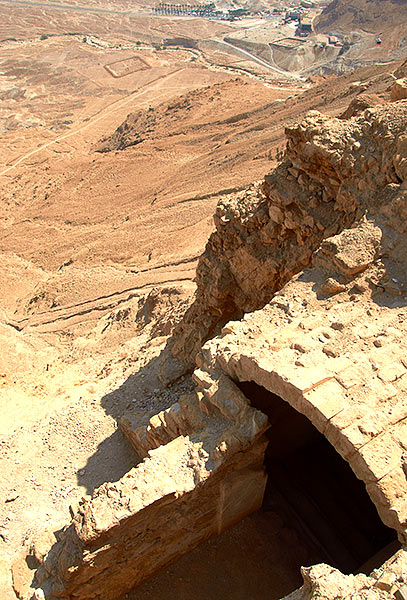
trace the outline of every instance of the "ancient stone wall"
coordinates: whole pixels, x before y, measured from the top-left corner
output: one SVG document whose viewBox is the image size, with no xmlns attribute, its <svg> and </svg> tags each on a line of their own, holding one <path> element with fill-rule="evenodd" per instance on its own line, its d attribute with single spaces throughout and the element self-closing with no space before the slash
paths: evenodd
<svg viewBox="0 0 407 600">
<path fill-rule="evenodd" d="M 205 374 L 221 370 L 237 381 L 253 381 L 279 396 L 310 420 L 350 465 L 358 478 L 362 480 L 384 523 L 397 531 L 402 542 L 407 542 L 407 336 L 407 226 L 403 216 L 407 206 L 407 195 L 402 184 L 389 187 L 381 213 L 366 214 L 356 226 L 324 241 L 313 257 L 313 266 L 297 276 L 288 284 L 261 310 L 247 315 L 240 321 L 227 323 L 220 335 L 204 345 L 197 358 L 200 369 Z"/>
<path fill-rule="evenodd" d="M 220 327 L 229 320 L 241 318 L 244 313 L 261 308 L 298 272 L 310 265 L 313 252 L 317 250 L 323 239 L 339 233 L 356 222 L 367 209 L 377 209 L 405 178 L 405 149 L 406 103 L 398 103 L 372 108 L 349 120 L 332 119 L 313 111 L 304 121 L 286 130 L 287 138 L 286 158 L 272 174 L 266 176 L 263 184 L 224 198 L 218 205 L 215 217 L 216 230 L 211 236 L 198 266 L 196 278 L 197 288 L 196 300 L 186 314 L 169 345 L 170 354 L 181 362 L 175 361 L 169 356 L 162 370 L 162 380 L 167 381 L 176 378 L 186 365 L 191 367 L 193 359 L 204 341 L 218 333 Z"/>
<path fill-rule="evenodd" d="M 213 381 L 203 393 L 188 395 L 166 411 L 152 418 L 143 431 L 139 423 L 136 431 L 131 432 L 131 415 L 126 416 L 124 428 L 139 453 L 147 455 L 146 459 L 118 482 L 103 484 L 92 496 L 71 509 L 72 521 L 55 542 L 39 559 L 34 545 L 27 562 L 37 571 L 28 568 L 25 554 L 15 562 L 13 570 L 14 586 L 19 598 L 31 598 L 35 588 L 44 591 L 46 600 L 57 598 L 68 600 L 114 600 L 204 540 L 223 531 L 261 506 L 266 480 L 263 463 L 267 441 L 263 435 L 268 426 L 265 415 L 250 407 L 245 397 L 224 374 L 219 381 Z"/>
</svg>

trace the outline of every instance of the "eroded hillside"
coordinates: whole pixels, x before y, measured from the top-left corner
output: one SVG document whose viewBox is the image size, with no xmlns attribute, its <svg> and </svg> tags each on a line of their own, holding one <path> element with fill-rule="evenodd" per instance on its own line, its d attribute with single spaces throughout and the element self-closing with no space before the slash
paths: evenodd
<svg viewBox="0 0 407 600">
<path fill-rule="evenodd" d="M 404 20 L 403 9 L 406 6 L 404 0 L 360 0 L 356 3 L 352 0 L 333 0 L 324 10 L 318 19 L 317 29 L 327 31 L 333 26 L 348 31 L 354 28 L 359 28 L 369 32 L 378 33 L 385 31 L 390 34 L 392 29 L 396 28 Z"/>
</svg>

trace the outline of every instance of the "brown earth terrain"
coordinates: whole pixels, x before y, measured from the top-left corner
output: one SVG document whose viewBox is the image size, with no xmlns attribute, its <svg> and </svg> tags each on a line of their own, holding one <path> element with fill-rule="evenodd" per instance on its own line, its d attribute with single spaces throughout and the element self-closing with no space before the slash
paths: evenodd
<svg viewBox="0 0 407 600">
<path fill-rule="evenodd" d="M 0 334 L 2 353 L 0 360 L 2 473 L 0 488 L 0 583 L 6 600 L 14 597 L 10 584 L 9 563 L 14 554 L 38 527 L 38 523 L 56 529 L 66 523 L 68 507 L 106 481 L 116 481 L 140 460 L 119 429 L 118 420 L 129 406 L 151 414 L 172 404 L 180 393 L 192 390 L 189 376 L 165 387 L 157 376 L 157 360 L 166 342 L 194 299 L 196 264 L 214 227 L 212 217 L 218 202 L 237 196 L 255 199 L 257 192 L 247 187 L 275 166 L 285 150 L 284 129 L 315 108 L 330 116 L 341 116 L 351 103 L 355 112 L 389 99 L 394 76 L 403 77 L 405 69 L 397 64 L 372 66 L 339 78 L 288 79 L 283 74 L 222 44 L 213 44 L 235 30 L 231 25 L 202 19 L 153 17 L 128 3 L 102 3 L 94 1 L 85 4 L 115 13 L 95 12 L 1 2 L 0 128 L 2 143 L 0 153 L 0 217 L 1 291 Z M 221 578 L 225 548 L 236 572 L 241 569 L 239 548 L 254 534 L 260 549 L 250 568 L 253 578 L 260 581 L 261 571 L 269 570 L 269 580 L 256 592 L 259 599 L 267 596 L 270 584 L 275 586 L 275 598 L 290 590 L 293 579 L 299 584 L 297 563 L 283 551 L 275 556 L 266 553 L 269 531 L 277 538 L 297 539 L 290 527 L 258 515 L 249 518 L 147 583 L 129 597 L 164 598 L 171 580 L 174 597 L 224 597 L 231 580 Z M 200 41 L 198 51 L 179 48 L 155 49 L 153 45 L 170 36 L 189 36 Z M 229 598 L 248 598 L 243 578 L 236 584 Z M 199 336 L 199 345 L 220 324 L 209 319 Z M 199 593 L 185 572 L 196 573 L 196 580 L 208 579 Z M 196 341 L 182 343 L 192 361 Z M 308 552 L 298 543 L 299 562 Z M 216 585 L 207 574 L 216 571 Z M 286 564 L 284 573 L 278 572 L 282 560 Z"/>
<path fill-rule="evenodd" d="M 350 0 L 333 0 L 323 11 L 318 20 L 318 29 L 327 30 L 331 27 L 339 28 L 348 31 L 355 27 L 362 29 L 368 32 L 377 33 L 384 31 L 389 33 L 404 20 L 403 11 L 405 4 L 404 0 L 360 0 L 357 2 Z"/>
<path fill-rule="evenodd" d="M 185 50 L 156 51 L 149 45 L 126 41 L 127 31 L 119 19 L 79 14 L 86 26 L 81 33 L 109 33 L 112 26 L 125 37 L 68 36 L 60 35 L 41 40 L 39 35 L 81 30 L 77 22 L 66 22 L 67 14 L 34 8 L 31 18 L 26 8 L 7 6 L 4 35 L 22 40 L 2 42 L 1 110 L 2 136 L 2 276 L 1 359 L 3 478 L 1 528 L 2 556 L 11 556 L 37 520 L 61 524 L 70 503 L 108 479 L 115 480 L 138 460 L 117 429 L 116 421 L 128 403 L 159 388 L 157 378 L 146 376 L 130 385 L 127 392 L 113 395 L 104 406 L 98 401 L 154 357 L 191 300 L 196 261 L 212 228 L 212 214 L 220 192 L 247 184 L 254 175 L 259 178 L 270 161 L 269 147 L 263 142 L 263 156 L 254 162 L 248 152 L 240 159 L 238 142 L 231 145 L 234 160 L 248 163 L 248 173 L 236 182 L 228 166 L 222 167 L 223 154 L 217 150 L 217 180 L 211 181 L 212 165 L 206 164 L 214 145 L 211 137 L 224 131 L 223 120 L 258 108 L 294 93 L 299 89 L 252 78 L 236 81 L 236 71 L 213 67 L 211 62 Z M 121 124 L 130 111 L 144 109 L 148 112 L 162 105 L 161 130 L 136 148 L 102 155 L 94 151 L 98 144 Z M 224 30 L 226 26 L 189 19 L 174 25 L 172 32 L 181 34 L 195 22 L 201 35 Z M 170 20 L 158 19 L 154 38 L 142 21 L 144 39 L 162 39 Z M 191 177 L 191 165 L 200 164 L 202 168 Z M 121 78 L 108 71 L 114 64 Z M 169 389 L 162 398 L 166 401 L 172 397 Z M 174 99 L 186 92 L 187 96 L 179 102 Z M 27 37 L 28 20 L 34 25 Z"/>
</svg>

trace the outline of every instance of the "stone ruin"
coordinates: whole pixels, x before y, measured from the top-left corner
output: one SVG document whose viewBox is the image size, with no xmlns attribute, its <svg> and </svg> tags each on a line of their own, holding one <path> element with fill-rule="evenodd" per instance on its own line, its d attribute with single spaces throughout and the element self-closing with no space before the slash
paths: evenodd
<svg viewBox="0 0 407 600">
<path fill-rule="evenodd" d="M 14 587 L 20 599 L 114 600 L 209 537 L 216 535 L 278 496 L 321 550 L 322 564 L 302 569 L 304 585 L 286 598 L 292 600 L 346 598 L 407 599 L 407 298 L 407 99 L 369 109 L 351 118 L 334 119 L 312 111 L 303 122 L 288 128 L 285 160 L 261 184 L 225 198 L 217 207 L 215 228 L 197 269 L 197 296 L 162 356 L 161 379 L 168 382 L 190 367 L 195 356 L 195 392 L 184 395 L 169 408 L 152 416 L 130 411 L 122 417 L 121 426 L 143 461 L 116 483 L 106 483 L 71 509 L 71 522 L 46 544 L 34 544 L 26 555 L 15 562 L 13 569 Z M 315 508 L 325 503 L 324 518 Z M 340 532 L 346 530 L 347 544 Z"/>
</svg>

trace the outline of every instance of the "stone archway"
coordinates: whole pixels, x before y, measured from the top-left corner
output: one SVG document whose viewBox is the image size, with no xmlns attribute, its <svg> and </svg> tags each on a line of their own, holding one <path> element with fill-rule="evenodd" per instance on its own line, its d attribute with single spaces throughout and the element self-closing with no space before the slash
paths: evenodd
<svg viewBox="0 0 407 600">
<path fill-rule="evenodd" d="M 219 361 L 224 372 L 236 382 L 253 381 L 281 398 L 310 421 L 319 432 L 323 434 L 341 457 L 347 462 L 358 479 L 362 481 L 383 523 L 397 532 L 399 540 L 403 545 L 407 540 L 406 526 L 407 520 L 407 489 L 405 441 L 405 394 L 403 390 L 398 396 L 394 385 L 384 383 L 376 376 L 364 370 L 364 365 L 352 365 L 346 368 L 338 368 L 334 359 L 331 367 L 300 369 L 290 363 L 285 356 L 281 357 L 257 356 L 247 352 L 243 354 L 229 354 L 228 359 Z M 386 398 L 389 393 L 393 395 L 386 404 Z"/>
<path fill-rule="evenodd" d="M 280 397 L 253 382 L 242 382 L 238 385 L 252 405 L 267 415 L 271 425 L 268 431 L 269 443 L 264 461 L 269 476 L 262 509 L 282 513 L 284 517 L 307 543 L 321 562 L 325 562 L 345 573 L 368 572 L 377 567 L 399 548 L 395 531 L 384 525 L 361 480 L 357 479 L 347 462 L 339 455 L 328 441 L 314 426 L 309 419 L 293 408 Z"/>
</svg>

